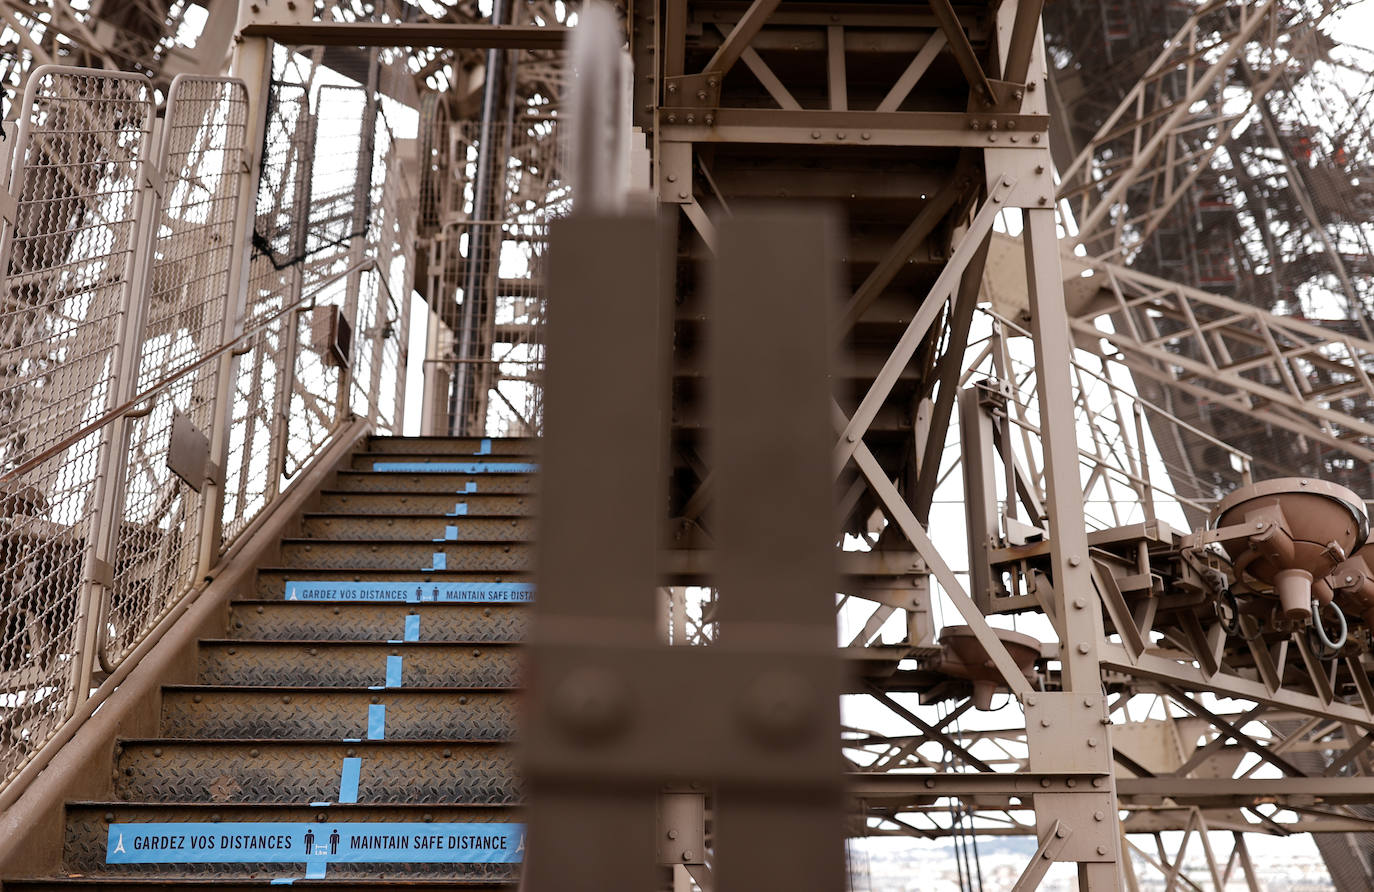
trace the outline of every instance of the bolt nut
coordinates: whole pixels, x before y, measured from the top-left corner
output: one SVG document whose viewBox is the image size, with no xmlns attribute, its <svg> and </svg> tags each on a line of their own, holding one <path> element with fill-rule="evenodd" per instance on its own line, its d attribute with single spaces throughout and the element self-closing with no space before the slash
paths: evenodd
<svg viewBox="0 0 1374 892">
<path fill-rule="evenodd" d="M 1094 820 L 1098 822 L 1101 822 L 1105 820 L 1105 814 L 1101 811 L 1096 811 L 1093 816 Z"/>
<path fill-rule="evenodd" d="M 1073 555 L 1068 558 L 1068 562 L 1069 566 L 1073 567 L 1077 567 L 1081 565 L 1081 558 L 1077 555 Z"/>
<path fill-rule="evenodd" d="M 696 860 L 696 853 L 692 850 L 688 849 L 683 851 L 681 857 L 684 862 L 691 862 Z"/>
<path fill-rule="evenodd" d="M 1077 644 L 1077 650 L 1079 654 L 1085 655 L 1089 653 L 1091 649 L 1090 645 L 1085 642 Z"/>
<path fill-rule="evenodd" d="M 1081 610 L 1086 608 L 1086 599 L 1079 597 L 1074 599 L 1073 604 L 1074 608 Z"/>
<path fill-rule="evenodd" d="M 678 838 L 678 831 L 674 829 L 667 830 L 667 839 L 674 840 Z"/>
<path fill-rule="evenodd" d="M 1096 847 L 1096 851 L 1098 855 L 1105 855 L 1107 852 L 1107 847 L 1104 845 L 1100 845 Z"/>
</svg>

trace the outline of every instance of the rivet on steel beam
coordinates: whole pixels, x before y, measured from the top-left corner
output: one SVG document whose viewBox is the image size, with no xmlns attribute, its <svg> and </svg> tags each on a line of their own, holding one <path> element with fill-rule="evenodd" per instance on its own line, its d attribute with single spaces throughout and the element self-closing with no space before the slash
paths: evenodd
<svg viewBox="0 0 1374 892">
<path fill-rule="evenodd" d="M 1062 828 L 1056 829 L 1055 836 L 1058 838 L 1065 838 L 1067 832 Z"/>
<path fill-rule="evenodd" d="M 1040 721 L 1040 725 L 1046 728 L 1050 727 L 1052 723 L 1049 718 L 1042 718 Z"/>
<path fill-rule="evenodd" d="M 1038 199 L 1038 203 L 1043 206 L 1048 204 L 1049 200 L 1047 196 L 1041 195 Z"/>
<path fill-rule="evenodd" d="M 691 124 L 695 123 L 695 114 L 688 114 L 686 120 L 686 124 Z"/>
<path fill-rule="evenodd" d="M 1073 606 L 1077 609 L 1084 609 L 1086 606 L 1086 600 L 1081 597 L 1074 599 Z"/>
<path fill-rule="evenodd" d="M 1094 820 L 1100 822 L 1105 821 L 1105 814 L 1101 811 L 1096 811 L 1093 816 Z"/>
<path fill-rule="evenodd" d="M 1041 778 L 1040 784 L 1043 788 L 1047 788 L 1051 786 L 1051 780 L 1048 778 Z"/>
<path fill-rule="evenodd" d="M 988 134 L 988 140 L 990 143 L 994 143 L 998 140 L 995 134 Z"/>
<path fill-rule="evenodd" d="M 677 176 L 674 174 L 668 174 L 666 178 L 668 182 L 672 183 L 677 181 Z"/>
<path fill-rule="evenodd" d="M 982 122 L 976 119 L 974 119 L 969 122 L 970 129 L 977 131 L 982 129 Z"/>
<path fill-rule="evenodd" d="M 1098 742 L 1097 738 L 1089 737 L 1086 742 L 1088 747 L 1092 748 L 1096 748 L 1098 746 Z"/>
<path fill-rule="evenodd" d="M 822 134 L 818 131 L 812 131 L 811 136 L 812 139 L 820 139 Z"/>
<path fill-rule="evenodd" d="M 1086 642 L 1081 642 L 1077 647 L 1078 652 L 1084 655 L 1088 654 L 1091 648 Z"/>
<path fill-rule="evenodd" d="M 1099 788 L 1104 785 L 1104 778 L 1098 777 L 1093 779 L 1092 783 L 1094 787 Z"/>
<path fill-rule="evenodd" d="M 684 191 L 680 191 L 678 194 L 678 199 L 686 199 L 689 197 L 688 193 Z"/>
<path fill-rule="evenodd" d="M 933 779 L 925 779 L 925 784 L 926 788 L 932 789 L 937 785 Z"/>
<path fill-rule="evenodd" d="M 666 88 L 667 92 L 670 94 L 677 92 L 677 85 L 669 83 Z"/>
<path fill-rule="evenodd" d="M 1103 845 L 1099 845 L 1096 849 L 1098 855 L 1105 855 L 1107 852 L 1107 847 Z"/>
<path fill-rule="evenodd" d="M 1035 174 L 1042 174 L 1046 171 L 1045 165 L 1041 164 L 1035 167 Z"/>
<path fill-rule="evenodd" d="M 1017 129 L 1017 123 L 1014 119 L 1007 121 L 1005 126 L 1007 130 L 1013 130 Z"/>
<path fill-rule="evenodd" d="M 860 137 L 864 140 L 868 140 L 871 139 L 871 133 L 867 132 L 862 132 Z"/>
<path fill-rule="evenodd" d="M 1038 143 L 1042 140 L 1040 134 L 1036 133 L 1037 134 L 1032 134 L 1031 139 L 1032 143 Z"/>
<path fill-rule="evenodd" d="M 1081 558 L 1077 555 L 1073 555 L 1069 557 L 1068 562 L 1071 567 L 1078 567 L 1081 563 Z"/>
<path fill-rule="evenodd" d="M 682 860 L 688 862 L 695 860 L 695 852 L 689 849 L 682 852 Z"/>
<path fill-rule="evenodd" d="M 697 92 L 697 99 L 700 101 L 705 101 L 707 98 L 707 94 L 705 90 L 701 90 Z"/>
<path fill-rule="evenodd" d="M 676 122 L 676 114 L 669 114 L 667 117 L 667 121 L 671 124 Z"/>
<path fill-rule="evenodd" d="M 1076 779 L 1072 778 L 1068 778 L 1065 782 L 1066 787 L 1071 788 L 1076 788 Z"/>
<path fill-rule="evenodd" d="M 678 831 L 671 829 L 667 831 L 667 838 L 671 840 L 678 838 Z"/>
<path fill-rule="evenodd" d="M 1091 698 L 1085 697 L 1082 702 L 1082 705 L 1086 708 L 1093 708 L 1095 705 L 1094 700 Z"/>
<path fill-rule="evenodd" d="M 842 140 L 846 139 L 847 135 L 845 132 L 837 132 L 836 137 L 838 140 Z"/>
</svg>

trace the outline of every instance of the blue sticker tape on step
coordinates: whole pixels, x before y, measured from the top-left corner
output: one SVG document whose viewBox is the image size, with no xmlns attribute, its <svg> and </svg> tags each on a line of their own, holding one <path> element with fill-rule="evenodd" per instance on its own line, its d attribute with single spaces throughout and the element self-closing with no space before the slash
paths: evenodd
<svg viewBox="0 0 1374 892">
<path fill-rule="evenodd" d="M 343 761 L 341 775 L 340 789 L 338 799 L 339 803 L 357 803 L 360 778 L 361 758 L 357 757 L 346 757 Z"/>
<path fill-rule="evenodd" d="M 455 525 L 445 525 L 445 534 L 443 538 L 433 539 L 432 541 L 438 542 L 455 541 L 458 539 L 458 527 Z"/>
<path fill-rule="evenodd" d="M 106 864 L 264 863 L 306 864 L 306 878 L 321 878 L 329 863 L 519 863 L 524 857 L 524 825 L 516 823 L 478 823 L 358 822 L 342 821 L 337 823 L 291 822 L 175 823 L 114 823 L 108 827 Z M 273 879 L 272 884 L 289 885 L 292 879 Z"/>
<path fill-rule="evenodd" d="M 474 454 L 479 455 L 487 455 L 491 454 L 492 448 L 491 450 L 492 443 L 490 438 L 483 438 L 480 443 L 479 450 Z"/>
<path fill-rule="evenodd" d="M 275 878 L 270 881 L 270 885 L 290 885 L 294 884 L 295 880 L 294 878 Z"/>
<path fill-rule="evenodd" d="M 445 514 L 446 517 L 451 517 L 466 516 L 468 513 L 468 507 L 466 502 L 457 502 L 455 505 L 454 511 Z"/>
<path fill-rule="evenodd" d="M 431 567 L 421 568 L 423 571 L 429 571 L 446 570 L 446 553 L 442 552 L 433 552 L 432 563 Z"/>
<path fill-rule="evenodd" d="M 309 601 L 429 603 L 523 603 L 533 600 L 533 585 L 529 583 L 503 582 L 433 582 L 425 583 L 333 581 L 329 580 L 296 581 L 288 580 L 285 584 L 285 601 Z"/>
<path fill-rule="evenodd" d="M 367 723 L 367 740 L 379 740 L 385 738 L 385 721 L 386 709 L 385 704 L 370 704 L 368 708 Z"/>
<path fill-rule="evenodd" d="M 479 461 L 453 462 L 407 462 L 375 461 L 371 469 L 375 472 L 412 473 L 447 473 L 470 474 L 505 473 L 537 473 L 538 465 L 531 462 L 501 462 Z"/>
<path fill-rule="evenodd" d="M 476 481 L 469 481 L 464 484 L 464 489 L 458 492 L 466 494 L 478 493 L 478 489 Z"/>
<path fill-rule="evenodd" d="M 419 640 L 420 618 L 419 614 L 410 614 L 405 617 L 404 624 L 404 641 L 409 642 L 415 642 Z"/>
<path fill-rule="evenodd" d="M 402 684 L 402 657 L 398 655 L 388 655 L 386 662 L 385 686 L 389 688 L 400 687 Z"/>
</svg>

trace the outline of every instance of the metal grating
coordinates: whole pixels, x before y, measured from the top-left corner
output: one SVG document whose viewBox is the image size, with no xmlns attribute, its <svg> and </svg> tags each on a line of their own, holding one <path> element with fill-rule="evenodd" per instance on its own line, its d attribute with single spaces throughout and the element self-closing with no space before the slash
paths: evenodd
<svg viewBox="0 0 1374 892">
<path fill-rule="evenodd" d="M 130 420 L 126 432 L 122 522 L 115 534 L 115 577 L 104 625 L 105 638 L 102 658 L 109 666 L 119 661 L 195 582 L 206 494 L 188 487 L 166 467 L 173 413 L 183 412 L 200 431 L 208 432 L 214 423 L 219 379 L 217 362 L 206 362 L 181 375 L 216 348 L 225 338 L 240 167 L 246 161 L 248 100 L 241 82 L 221 79 L 178 77 L 171 88 L 163 136 L 163 165 L 166 172 L 140 348 L 138 386 L 141 392 L 176 374 L 176 380 L 144 406 L 148 414 Z"/>
<path fill-rule="evenodd" d="M 118 347 L 127 326 L 144 181 L 148 173 L 154 112 L 150 85 L 144 77 L 45 66 L 34 71 L 26 87 L 11 190 L 17 200 L 15 219 L 0 242 L 0 257 L 7 257 L 0 322 L 0 560 L 0 779 L 9 780 L 70 713 L 88 653 L 84 643 L 85 565 L 98 528 L 104 464 L 110 447 L 108 430 L 96 430 L 64 445 L 81 426 L 112 408 L 120 362 Z"/>
</svg>

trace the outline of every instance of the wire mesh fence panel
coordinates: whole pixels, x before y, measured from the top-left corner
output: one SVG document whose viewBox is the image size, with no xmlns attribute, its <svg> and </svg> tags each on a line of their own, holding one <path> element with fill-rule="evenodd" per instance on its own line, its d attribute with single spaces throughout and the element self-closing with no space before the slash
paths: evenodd
<svg viewBox="0 0 1374 892">
<path fill-rule="evenodd" d="M 562 176 L 563 161 L 554 121 L 536 120 L 508 126 L 488 125 L 484 147 L 482 125 L 466 122 L 449 127 L 451 176 L 445 183 L 451 197 L 442 204 L 451 210 L 435 238 L 432 265 L 437 266 L 439 336 L 430 340 L 436 350 L 426 360 L 451 368 L 447 415 L 452 434 L 535 435 L 541 430 L 544 298 L 543 271 L 548 221 L 566 212 L 569 193 Z"/>
<path fill-rule="evenodd" d="M 301 273 L 300 260 L 304 255 L 308 203 L 311 121 L 308 90 L 297 85 L 277 84 L 273 88 L 266 121 L 244 317 L 247 328 L 262 324 L 285 309 L 300 292 Z M 278 492 L 282 467 L 282 385 L 289 375 L 282 370 L 290 367 L 289 321 L 278 320 L 250 339 L 239 359 L 233 388 L 221 537 L 223 546 L 231 543 Z"/>
<path fill-rule="evenodd" d="M 130 299 L 129 288 L 138 260 L 136 249 L 154 115 L 151 87 L 142 76 L 48 67 L 35 70 L 26 88 L 11 189 L 19 205 L 0 247 L 5 262 L 0 327 L 0 622 L 0 778 L 8 780 L 56 730 L 81 695 L 84 637 L 83 583 L 98 530 L 103 472 L 109 449 L 107 427 L 79 433 L 111 409 Z"/>
<path fill-rule="evenodd" d="M 102 658 L 111 667 L 125 656 L 180 597 L 195 584 L 206 492 L 198 492 L 170 471 L 167 464 L 174 414 L 179 413 L 207 436 L 215 422 L 219 364 L 213 360 L 191 367 L 221 345 L 225 338 L 240 166 L 246 160 L 247 96 L 242 83 L 223 79 L 178 78 L 170 92 L 163 134 L 163 166 L 166 173 L 140 344 L 138 386 L 140 393 L 172 375 L 177 379 L 139 409 L 148 413 L 129 421 L 123 457 L 123 509 L 114 547 L 115 580 L 106 609 Z"/>
</svg>

